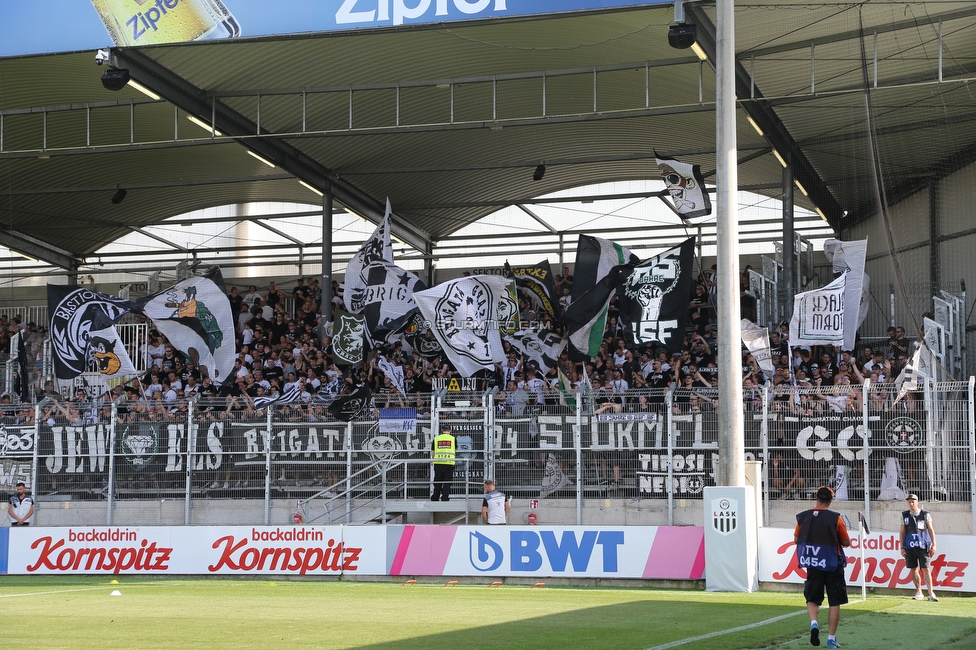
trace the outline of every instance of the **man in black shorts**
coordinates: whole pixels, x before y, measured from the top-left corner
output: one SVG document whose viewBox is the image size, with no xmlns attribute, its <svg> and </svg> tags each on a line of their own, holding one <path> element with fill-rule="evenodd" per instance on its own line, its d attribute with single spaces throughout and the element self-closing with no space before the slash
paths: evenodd
<svg viewBox="0 0 976 650">
<path fill-rule="evenodd" d="M 928 591 L 928 601 L 939 602 L 934 592 L 929 558 L 934 556 L 936 548 L 934 530 L 931 514 L 920 508 L 917 494 L 909 494 L 906 499 L 910 509 L 902 512 L 902 523 L 900 527 L 901 553 L 905 560 L 906 565 L 912 572 L 912 579 L 916 590 L 914 600 L 922 601 L 926 599 L 922 592 L 922 579 L 920 574 L 924 574 L 924 582 Z"/>
<path fill-rule="evenodd" d="M 829 607 L 827 648 L 840 648 L 835 637 L 840 617 L 840 605 L 848 603 L 845 574 L 846 560 L 842 547 L 849 547 L 851 542 L 846 526 L 838 513 L 828 510 L 834 495 L 829 487 L 821 486 L 817 492 L 817 502 L 814 508 L 798 514 L 794 535 L 798 564 L 808 573 L 804 586 L 804 594 L 811 623 L 810 630 L 810 644 L 820 646 L 818 616 L 826 591 Z"/>
</svg>

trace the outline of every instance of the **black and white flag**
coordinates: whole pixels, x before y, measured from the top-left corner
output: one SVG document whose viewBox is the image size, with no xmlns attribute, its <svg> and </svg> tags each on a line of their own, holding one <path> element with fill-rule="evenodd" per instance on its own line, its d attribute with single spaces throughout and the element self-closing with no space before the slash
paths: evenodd
<svg viewBox="0 0 976 650">
<path fill-rule="evenodd" d="M 353 365 L 363 361 L 366 343 L 365 317 L 358 314 L 353 314 L 337 309 L 335 309 L 335 320 L 334 335 L 331 342 L 331 347 L 334 362 L 338 365 Z"/>
<path fill-rule="evenodd" d="M 118 377 L 135 375 L 137 372 L 114 324 L 102 313 L 96 313 L 89 335 L 89 352 L 94 363 L 96 370 L 106 379 L 112 379 Z"/>
<path fill-rule="evenodd" d="M 679 350 L 683 346 L 692 278 L 695 238 L 691 237 L 678 246 L 638 264 L 624 281 L 620 299 L 620 315 L 631 330 L 636 344 L 658 342 L 673 352 Z"/>
<path fill-rule="evenodd" d="M 829 239 L 824 242 L 824 253 L 832 265 L 832 270 L 835 278 L 846 273 L 845 305 L 844 326 L 844 340 L 842 350 L 854 350 L 857 330 L 866 318 L 870 303 L 870 278 L 865 271 L 867 240 L 844 241 Z"/>
<path fill-rule="evenodd" d="M 425 288 L 425 284 L 414 274 L 394 265 L 390 233 L 391 205 L 387 199 L 385 218 L 348 264 L 345 276 L 343 298 L 348 312 L 364 315 L 367 331 L 372 341 L 381 342 L 405 328 L 416 309 L 413 292 Z"/>
<path fill-rule="evenodd" d="M 556 366 L 560 355 L 568 344 L 568 340 L 555 332 L 534 330 L 520 330 L 504 337 L 507 341 L 517 349 L 530 361 L 534 362 L 544 373 Z"/>
<path fill-rule="evenodd" d="M 388 360 L 384 357 L 380 357 L 376 360 L 378 366 L 384 374 L 385 377 L 390 379 L 391 383 L 394 385 L 401 395 L 405 395 L 404 372 L 404 368 Z"/>
<path fill-rule="evenodd" d="M 48 309 L 50 315 L 50 335 L 56 376 L 60 379 L 71 379 L 83 373 L 87 368 L 90 331 L 96 314 L 104 315 L 111 323 L 115 323 L 125 314 L 135 310 L 136 306 L 134 302 L 82 287 L 71 285 L 55 285 L 47 284 Z"/>
<path fill-rule="evenodd" d="M 192 277 L 181 281 L 167 289 L 138 300 L 138 309 L 153 321 L 158 330 L 169 340 L 171 344 L 195 364 L 204 376 L 209 376 L 213 382 L 219 384 L 233 379 L 232 373 L 236 356 L 235 323 L 224 287 L 222 275 L 219 269 L 213 269 L 204 276 Z"/>
<path fill-rule="evenodd" d="M 350 394 L 339 396 L 330 404 L 327 410 L 337 419 L 346 422 L 352 421 L 367 409 L 370 404 L 371 398 L 371 393 L 365 384 L 360 386 Z"/>
<path fill-rule="evenodd" d="M 412 316 L 404 331 L 404 336 L 406 340 L 406 344 L 410 346 L 415 353 L 426 359 L 431 359 L 443 353 L 443 349 L 433 332 L 432 324 L 425 319 L 419 310 Z"/>
<path fill-rule="evenodd" d="M 705 216 L 711 213 L 711 205 L 710 200 L 699 165 L 693 165 L 673 159 L 657 157 L 656 159 L 663 179 L 672 199 L 674 209 L 683 218 L 689 218 Z"/>
<path fill-rule="evenodd" d="M 449 359 L 463 377 L 470 377 L 480 369 L 492 369 L 495 363 L 501 363 L 504 359 L 498 322 L 500 304 L 507 299 L 509 280 L 499 276 L 480 275 L 458 278 L 414 294 L 417 305 L 426 320 L 432 323 L 434 333 Z"/>
<path fill-rule="evenodd" d="M 841 347 L 844 341 L 846 278 L 846 273 L 824 287 L 797 294 L 794 299 L 794 310 L 790 323 L 790 331 L 789 338 L 791 346 L 805 348 L 815 345 L 833 345 Z"/>
<path fill-rule="evenodd" d="M 506 261 L 505 266 L 505 274 L 514 278 L 518 287 L 527 290 L 537 304 L 554 319 L 558 318 L 559 314 L 558 296 L 556 296 L 555 284 L 551 268 L 548 260 L 543 260 L 535 266 L 511 267 Z"/>
<path fill-rule="evenodd" d="M 761 327 L 747 319 L 741 319 L 741 336 L 743 343 L 756 361 L 765 378 L 770 381 L 775 374 L 775 368 L 772 359 L 768 328 Z"/>
<path fill-rule="evenodd" d="M 560 467 L 555 454 L 548 454 L 544 470 L 540 494 L 540 498 L 545 498 L 557 491 L 568 485 L 569 481 Z"/>
<path fill-rule="evenodd" d="M 311 395 L 299 384 L 288 391 L 277 395 L 256 397 L 253 401 L 255 409 L 259 410 L 267 407 L 273 404 L 290 404 L 299 401 L 308 401 Z"/>
<path fill-rule="evenodd" d="M 562 315 L 562 321 L 565 326 L 573 350 L 584 356 L 592 358 L 598 354 L 605 328 L 610 300 L 620 284 L 621 277 L 627 274 L 640 260 L 629 249 L 609 240 L 580 234 L 577 250 L 574 281 L 572 289 L 573 301 Z"/>
</svg>

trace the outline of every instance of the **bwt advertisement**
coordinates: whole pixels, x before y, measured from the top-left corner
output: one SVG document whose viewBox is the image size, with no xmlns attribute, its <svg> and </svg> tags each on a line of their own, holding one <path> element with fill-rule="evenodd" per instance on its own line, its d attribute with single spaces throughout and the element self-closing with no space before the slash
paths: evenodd
<svg viewBox="0 0 976 650">
<path fill-rule="evenodd" d="M 95 49 L 111 45 L 127 47 L 212 39 L 336 31 L 538 15 L 645 5 L 672 4 L 663 0 L 427 0 L 232 0 L 52 0 L 31 0 L 27 2 L 4 2 L 0 24 L 0 56 L 5 56 Z"/>
<path fill-rule="evenodd" d="M 17 574 L 233 575 L 254 574 L 333 576 L 344 574 L 411 576 L 539 576 L 675 579 L 700 579 L 705 569 L 702 527 L 580 527 L 370 526 L 194 527 L 94 527 L 0 528 L 0 573 Z"/>
</svg>

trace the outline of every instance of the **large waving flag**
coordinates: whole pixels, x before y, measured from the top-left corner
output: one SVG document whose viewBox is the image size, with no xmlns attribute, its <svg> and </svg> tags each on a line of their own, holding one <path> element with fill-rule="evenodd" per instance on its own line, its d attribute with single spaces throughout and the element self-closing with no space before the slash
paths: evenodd
<svg viewBox="0 0 976 650">
<path fill-rule="evenodd" d="M 510 280 L 499 276 L 480 275 L 459 278 L 416 293 L 414 297 L 423 316 L 432 323 L 434 333 L 449 359 L 464 377 L 470 377 L 480 369 L 492 369 L 495 363 L 500 363 L 505 359 L 498 326 L 499 304 L 505 302 Z"/>
<path fill-rule="evenodd" d="M 695 238 L 691 237 L 678 246 L 668 250 L 635 266 L 623 282 L 623 291 L 620 297 L 620 314 L 630 329 L 636 344 L 659 342 L 671 351 L 680 350 L 683 344 L 686 324 L 688 317 L 688 306 L 692 280 Z"/>
<path fill-rule="evenodd" d="M 366 411 L 371 399 L 371 393 L 367 386 L 363 384 L 347 395 L 341 395 L 334 400 L 327 408 L 328 412 L 338 419 L 345 422 L 351 421 Z"/>
<path fill-rule="evenodd" d="M 683 218 L 705 216 L 711 213 L 711 205 L 710 200 L 699 165 L 695 165 L 668 158 L 662 158 L 658 156 L 656 160 L 660 169 L 661 175 L 672 198 L 674 210 Z"/>
<path fill-rule="evenodd" d="M 741 338 L 744 344 L 757 363 L 765 378 L 771 380 L 775 374 L 775 369 L 772 359 L 768 328 L 762 327 L 747 319 L 741 319 Z"/>
<path fill-rule="evenodd" d="M 560 355 L 567 345 L 569 340 L 554 332 L 534 330 L 520 330 L 504 337 L 507 341 L 541 369 L 543 373 L 547 372 L 557 364 Z"/>
<path fill-rule="evenodd" d="M 559 317 L 559 308 L 552 271 L 548 260 L 543 260 L 535 266 L 511 267 L 506 261 L 505 266 L 506 275 L 513 277 L 519 289 L 526 289 L 543 310 L 555 319 Z"/>
<path fill-rule="evenodd" d="M 47 284 L 47 292 L 51 340 L 56 376 L 60 379 L 71 379 L 83 373 L 87 368 L 90 329 L 97 313 L 105 316 L 111 324 L 116 322 L 125 314 L 136 309 L 136 303 L 86 288 L 72 285 L 55 285 Z"/>
<path fill-rule="evenodd" d="M 414 274 L 394 265 L 390 233 L 391 204 L 387 199 L 385 216 L 372 235 L 352 258 L 347 266 L 344 282 L 344 301 L 348 312 L 364 315 L 369 336 L 374 341 L 381 341 L 403 330 L 416 310 L 413 292 L 425 288 L 425 284 Z"/>
<path fill-rule="evenodd" d="M 824 244 L 824 254 L 831 263 L 835 279 L 846 272 L 845 304 L 850 307 L 845 310 L 844 323 L 844 335 L 843 350 L 854 350 L 857 330 L 866 318 L 870 301 L 870 278 L 865 272 L 867 239 L 846 242 L 835 239 L 827 239 Z"/>
<path fill-rule="evenodd" d="M 219 269 L 213 269 L 204 276 L 185 279 L 167 289 L 138 300 L 139 310 L 153 321 L 158 330 L 165 336 L 173 346 L 195 363 L 203 374 L 219 384 L 231 377 L 236 354 L 234 321 L 224 288 L 222 275 Z"/>
<path fill-rule="evenodd" d="M 334 361 L 338 365 L 353 365 L 363 361 L 366 343 L 366 335 L 365 318 L 361 315 L 351 314 L 336 308 L 334 335 L 331 342 L 331 347 Z"/>
<path fill-rule="evenodd" d="M 105 314 L 96 313 L 89 335 L 89 352 L 95 364 L 96 370 L 106 379 L 113 379 L 118 377 L 134 375 L 138 372 L 134 366 L 124 344 L 121 340 L 115 326 Z"/>
<path fill-rule="evenodd" d="M 844 325 L 846 278 L 846 273 L 823 288 L 797 294 L 794 299 L 794 311 L 790 323 L 790 331 L 789 338 L 791 346 L 806 348 L 813 345 L 831 345 L 840 346 L 844 343 Z"/>
<path fill-rule="evenodd" d="M 573 287 L 573 301 L 563 314 L 562 320 L 567 329 L 572 348 L 585 356 L 594 357 L 598 353 L 605 327 L 609 303 L 623 276 L 628 273 L 640 261 L 628 249 L 608 240 L 580 234 L 578 244 Z"/>
</svg>

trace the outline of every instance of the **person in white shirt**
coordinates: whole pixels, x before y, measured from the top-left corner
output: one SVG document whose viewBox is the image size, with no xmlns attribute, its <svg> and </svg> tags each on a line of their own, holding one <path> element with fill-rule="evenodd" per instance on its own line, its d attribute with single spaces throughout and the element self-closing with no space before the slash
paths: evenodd
<svg viewBox="0 0 976 650">
<path fill-rule="evenodd" d="M 484 483 L 484 488 L 485 496 L 482 506 L 482 518 L 485 523 L 491 525 L 505 525 L 507 522 L 507 517 L 510 511 L 510 502 L 504 493 L 496 489 L 493 479 L 487 479 Z"/>
<path fill-rule="evenodd" d="M 525 387 L 526 391 L 532 394 L 535 394 L 539 404 L 545 404 L 545 381 L 538 377 L 537 371 L 532 367 L 527 369 L 528 378 L 525 382 Z"/>
<path fill-rule="evenodd" d="M 251 285 L 247 294 L 243 298 L 244 302 L 249 308 L 253 306 L 255 300 L 260 298 L 260 295 L 257 291 L 257 286 Z"/>
</svg>

